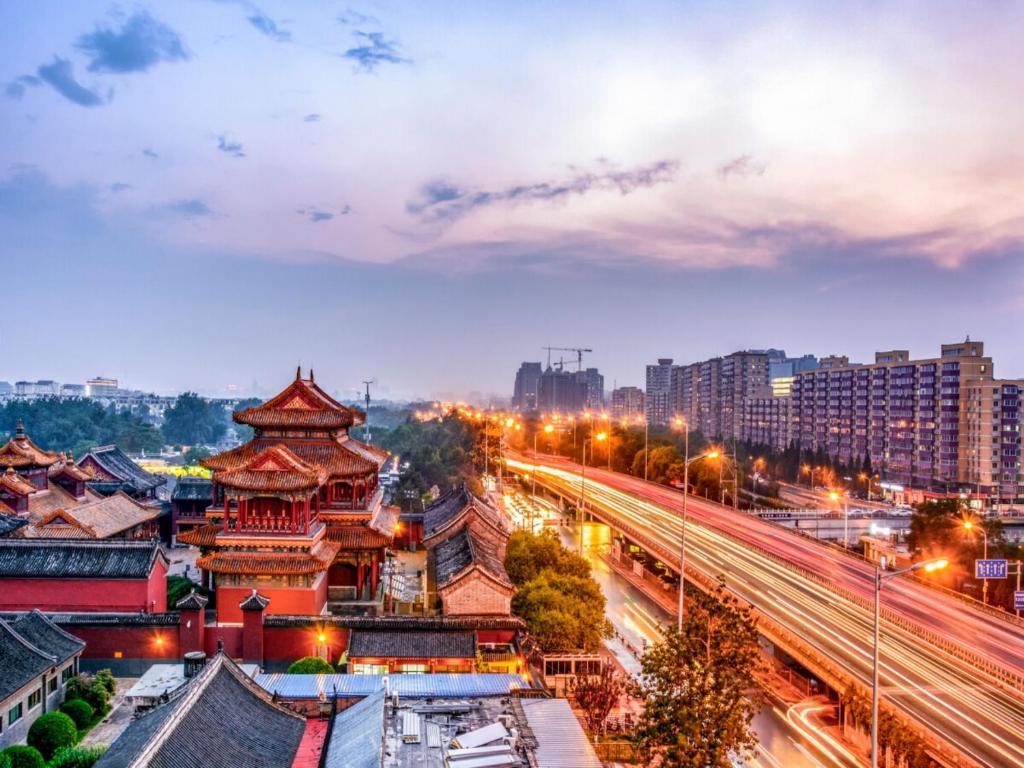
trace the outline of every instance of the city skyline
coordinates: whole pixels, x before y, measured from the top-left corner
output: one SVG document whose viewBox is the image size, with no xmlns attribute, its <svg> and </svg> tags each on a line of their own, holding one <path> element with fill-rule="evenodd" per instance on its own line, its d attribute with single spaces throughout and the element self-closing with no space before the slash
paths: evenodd
<svg viewBox="0 0 1024 768">
<path fill-rule="evenodd" d="M 811 3 L 737 4 L 726 9 L 648 2 L 625 13 L 610 6 L 521 7 L 514 15 L 498 5 L 412 7 L 382 3 L 336 9 L 268 2 L 151 3 L 124 10 L 97 1 L 42 14 L 29 5 L 8 9 L 0 60 L 0 250 L 10 322 L 0 333 L 5 379 L 82 380 L 101 372 L 145 390 L 224 393 L 229 384 L 275 392 L 298 363 L 313 367 L 345 393 L 376 376 L 380 397 L 409 398 L 482 392 L 507 397 L 509 374 L 521 360 L 544 360 L 542 345 L 588 346 L 608 385 L 641 385 L 644 365 L 663 355 L 685 362 L 764 346 L 869 362 L 878 348 L 908 348 L 916 356 L 951 338 L 983 338 L 1001 376 L 1024 376 L 1024 354 L 1016 330 L 1024 316 L 1020 187 L 1024 166 L 1014 138 L 1024 121 L 1021 72 L 1012 63 L 1022 10 L 1008 5 L 973 14 L 954 4 L 819 7 Z"/>
</svg>

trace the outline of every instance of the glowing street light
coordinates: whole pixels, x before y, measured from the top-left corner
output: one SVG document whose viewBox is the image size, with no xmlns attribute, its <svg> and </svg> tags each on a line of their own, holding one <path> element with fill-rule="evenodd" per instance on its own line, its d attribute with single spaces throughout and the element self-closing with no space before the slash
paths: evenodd
<svg viewBox="0 0 1024 768">
<path fill-rule="evenodd" d="M 871 722 L 871 737 L 870 764 L 871 768 L 878 768 L 878 716 L 879 694 L 879 651 L 880 629 L 880 595 L 885 582 L 898 576 L 914 571 L 921 570 L 930 573 L 943 569 L 948 565 L 948 559 L 935 559 L 930 561 L 923 561 L 897 571 L 886 573 L 879 566 L 875 566 L 874 593 L 874 613 L 873 636 Z"/>
<path fill-rule="evenodd" d="M 684 477 L 682 519 L 680 538 L 680 567 L 677 630 L 681 634 L 685 607 L 684 598 L 685 576 L 685 543 L 687 512 L 687 503 L 689 492 L 689 484 L 688 480 L 690 464 L 703 459 L 716 460 L 719 456 L 719 450 L 712 450 L 691 459 L 688 454 L 688 439 L 689 429 L 686 430 L 684 461 Z M 682 420 L 677 418 L 677 423 Z"/>
<path fill-rule="evenodd" d="M 843 508 L 844 514 L 844 548 L 849 548 L 848 535 L 848 502 L 844 500 Z M 829 492 L 829 499 L 834 503 L 838 505 L 840 494 L 834 490 Z"/>
<path fill-rule="evenodd" d="M 607 440 L 607 433 L 600 432 L 584 439 L 582 449 L 582 456 L 583 462 L 581 468 L 581 491 L 579 509 L 580 521 L 579 519 L 580 537 L 579 550 L 582 556 L 583 550 L 583 526 L 585 514 L 585 481 L 586 453 L 588 443 L 592 444 L 595 440 L 600 442 Z"/>
<path fill-rule="evenodd" d="M 983 538 L 983 558 L 988 560 L 988 541 L 987 532 L 983 526 L 975 526 L 972 520 L 965 520 L 963 526 L 966 531 L 970 532 L 976 529 L 980 532 Z M 983 579 L 983 604 L 987 604 L 988 579 Z"/>
</svg>

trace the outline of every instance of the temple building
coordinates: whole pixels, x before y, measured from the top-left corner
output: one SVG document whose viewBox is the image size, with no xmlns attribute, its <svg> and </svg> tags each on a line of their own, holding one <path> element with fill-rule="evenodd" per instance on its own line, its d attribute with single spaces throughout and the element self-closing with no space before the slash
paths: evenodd
<svg viewBox="0 0 1024 768">
<path fill-rule="evenodd" d="M 210 524 L 179 534 L 178 541 L 199 546 L 203 553 L 197 562 L 207 585 L 217 590 L 219 623 L 241 623 L 240 602 L 257 589 L 271 599 L 269 612 L 283 614 L 323 614 L 330 592 L 342 599 L 373 600 L 377 594 L 385 551 L 393 541 L 396 519 L 394 508 L 384 506 L 377 476 L 388 453 L 353 439 L 348 430 L 366 421 L 362 411 L 339 404 L 315 383 L 312 370 L 305 379 L 298 370 L 294 382 L 265 404 L 233 413 L 234 421 L 254 428 L 254 438 L 239 447 L 201 460 L 212 472 L 211 500 L 205 514 Z"/>
<path fill-rule="evenodd" d="M 138 500 L 152 502 L 157 500 L 157 489 L 167 483 L 166 479 L 145 471 L 115 445 L 93 447 L 77 462 L 77 466 L 88 475 L 87 484 L 96 492 L 106 496 L 122 492 Z"/>
</svg>

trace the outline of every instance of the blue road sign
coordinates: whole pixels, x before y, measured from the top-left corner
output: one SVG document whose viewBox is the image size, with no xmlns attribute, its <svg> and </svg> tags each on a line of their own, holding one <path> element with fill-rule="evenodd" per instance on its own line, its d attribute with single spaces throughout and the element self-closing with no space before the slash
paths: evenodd
<svg viewBox="0 0 1024 768">
<path fill-rule="evenodd" d="M 1024 611 L 1024 591 L 1014 591 L 1014 610 Z"/>
<path fill-rule="evenodd" d="M 1008 572 L 1008 561 L 1005 559 L 977 559 L 975 562 L 975 579 L 1002 579 L 1007 578 Z"/>
</svg>

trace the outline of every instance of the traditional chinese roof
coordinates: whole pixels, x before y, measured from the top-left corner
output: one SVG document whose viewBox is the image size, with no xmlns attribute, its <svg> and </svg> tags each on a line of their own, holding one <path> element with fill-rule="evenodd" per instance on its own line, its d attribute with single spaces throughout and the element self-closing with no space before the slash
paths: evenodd
<svg viewBox="0 0 1024 768">
<path fill-rule="evenodd" d="M 461 579 L 473 570 L 479 570 L 503 587 L 511 594 L 514 588 L 509 579 L 501 559 L 498 548 L 494 543 L 484 536 L 475 535 L 469 526 L 464 526 L 458 532 L 435 545 L 432 549 L 435 563 L 435 575 L 438 588 L 442 589 Z"/>
<path fill-rule="evenodd" d="M 355 704 L 341 711 L 335 716 L 322 765 L 326 768 L 379 768 L 382 764 L 385 734 L 385 694 L 382 687 Z"/>
<path fill-rule="evenodd" d="M 366 416 L 357 409 L 346 407 L 332 398 L 315 383 L 312 370 L 309 379 L 302 379 L 300 368 L 293 382 L 279 394 L 261 405 L 233 413 L 233 419 L 237 422 L 259 428 L 269 428 L 325 430 L 344 429 L 364 422 Z"/>
<path fill-rule="evenodd" d="M 185 476 L 178 479 L 171 495 L 171 501 L 212 501 L 212 482 L 209 478 Z"/>
<path fill-rule="evenodd" d="M 266 609 L 270 602 L 269 598 L 258 593 L 256 589 L 253 589 L 251 594 L 239 604 L 240 609 L 244 611 L 262 611 Z"/>
<path fill-rule="evenodd" d="M 15 435 L 9 439 L 7 443 L 0 448 L 0 467 L 28 468 L 33 467 L 48 467 L 61 460 L 62 456 L 58 453 L 43 450 L 38 446 L 26 435 L 23 421 L 19 419 L 17 423 Z"/>
<path fill-rule="evenodd" d="M 502 520 L 499 512 L 469 492 L 465 485 L 458 485 L 447 491 L 426 508 L 424 515 L 424 539 L 435 537 L 447 530 L 455 530 L 468 514 L 475 512 L 478 518 L 494 529 L 496 533 L 507 537 L 508 531 Z"/>
<path fill-rule="evenodd" d="M 36 491 L 28 497 L 28 512 L 31 521 L 35 522 L 40 520 L 52 511 L 59 509 L 68 509 L 103 499 L 102 495 L 87 487 L 84 496 L 80 498 L 67 491 L 58 484 L 52 483 L 45 489 Z"/>
<path fill-rule="evenodd" d="M 211 524 L 199 526 L 178 534 L 177 541 L 181 543 L 202 547 L 210 547 L 215 545 L 217 533 L 219 529 L 218 526 Z"/>
<path fill-rule="evenodd" d="M 172 696 L 170 701 L 131 723 L 96 764 L 96 768 L 238 768 L 279 768 L 291 765 L 305 729 L 305 718 L 273 702 L 270 694 L 257 685 L 224 654 L 218 654 L 187 684 Z"/>
<path fill-rule="evenodd" d="M 67 528 L 74 528 L 80 531 L 79 536 L 101 539 L 112 537 L 154 520 L 159 516 L 160 509 L 140 504 L 122 491 L 118 491 L 115 495 L 64 509 L 56 509 L 48 513 L 33 523 L 32 535 L 47 538 L 51 533 L 56 537 L 66 537 Z"/>
<path fill-rule="evenodd" d="M 293 575 L 314 574 L 325 571 L 332 563 L 341 546 L 337 543 L 323 540 L 314 545 L 309 552 L 251 552 L 235 550 L 222 550 L 200 558 L 195 562 L 199 568 L 216 573 Z"/>
<path fill-rule="evenodd" d="M 33 539 L 0 539 L 0 578 L 126 578 L 131 579 L 148 578 L 158 558 L 167 562 L 156 541 L 101 541 L 85 540 L 70 542 Z"/>
<path fill-rule="evenodd" d="M 14 471 L 13 467 L 8 466 L 6 470 L 0 473 L 0 488 L 12 494 L 19 496 L 28 496 L 37 490 L 33 484 Z"/>
<path fill-rule="evenodd" d="M 244 491 L 290 492 L 311 491 L 326 482 L 327 472 L 322 468 L 308 464 L 297 456 L 283 444 L 279 443 L 262 450 L 239 467 L 213 473 L 213 480 L 226 487 Z"/>
<path fill-rule="evenodd" d="M 178 601 L 174 607 L 178 610 L 204 610 L 210 600 L 205 596 L 196 592 L 193 587 L 190 593 Z"/>
<path fill-rule="evenodd" d="M 99 471 L 89 477 L 89 483 L 95 489 L 103 493 L 111 493 L 121 490 L 137 494 L 144 493 L 166 483 L 166 479 L 145 471 L 115 445 L 108 445 L 93 448 L 77 462 L 80 468 L 86 467 L 91 463 L 99 467 Z"/>
<path fill-rule="evenodd" d="M 0 512 L 0 538 L 7 536 L 25 526 L 29 523 L 23 518 L 7 514 Z"/>
<path fill-rule="evenodd" d="M 291 441 L 287 443 L 288 450 L 307 465 L 325 470 L 330 478 L 363 476 L 376 473 L 384 462 L 384 458 L 369 459 L 362 450 L 363 444 L 345 435 L 334 439 Z M 242 467 L 266 449 L 284 443 L 277 439 L 257 438 L 241 446 L 214 456 L 206 457 L 199 461 L 202 465 L 216 472 Z"/>
<path fill-rule="evenodd" d="M 328 525 L 325 538 L 330 541 L 338 543 L 341 550 L 363 550 L 378 549 L 390 546 L 393 540 L 393 535 L 389 536 L 365 525 Z"/>
<path fill-rule="evenodd" d="M 90 478 L 89 473 L 76 466 L 70 454 L 68 454 L 62 463 L 51 468 L 47 475 L 52 479 L 64 476 L 77 482 L 87 482 Z"/>
<path fill-rule="evenodd" d="M 476 656 L 476 646 L 475 633 L 471 631 L 387 631 L 353 630 L 350 637 L 348 652 L 350 658 L 472 658 Z"/>
<path fill-rule="evenodd" d="M 14 620 L 0 620 L 0 669 L 4 670 L 0 678 L 0 701 L 4 700 L 54 667 L 81 652 L 86 644 L 57 627 L 46 617 L 37 611 L 32 613 Z"/>
</svg>

